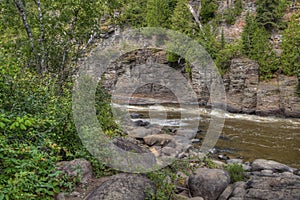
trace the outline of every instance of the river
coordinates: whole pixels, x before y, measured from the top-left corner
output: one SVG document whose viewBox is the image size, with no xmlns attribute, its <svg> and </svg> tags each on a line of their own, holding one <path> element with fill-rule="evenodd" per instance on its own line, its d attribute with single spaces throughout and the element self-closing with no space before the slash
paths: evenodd
<svg viewBox="0 0 300 200">
<path fill-rule="evenodd" d="M 225 112 L 225 123 L 220 138 L 215 146 L 219 154 L 226 155 L 232 158 L 241 158 L 245 161 L 252 161 L 258 158 L 269 159 L 284 163 L 292 167 L 300 169 L 300 119 L 290 119 L 271 117 L 263 117 L 254 115 L 238 114 L 234 114 Z M 153 124 L 158 124 L 162 126 L 177 128 L 178 126 L 187 127 L 196 120 L 199 121 L 199 125 L 200 133 L 196 136 L 199 138 L 204 138 L 210 122 L 212 114 L 218 113 L 206 108 L 201 108 L 195 113 L 197 111 L 187 109 L 183 110 L 176 104 L 168 104 L 164 105 L 135 105 L 125 106 L 130 113 L 137 113 L 142 115 L 142 118 L 133 120 L 140 120 L 149 121 Z M 189 112 L 191 117 L 181 119 L 181 112 Z"/>
</svg>

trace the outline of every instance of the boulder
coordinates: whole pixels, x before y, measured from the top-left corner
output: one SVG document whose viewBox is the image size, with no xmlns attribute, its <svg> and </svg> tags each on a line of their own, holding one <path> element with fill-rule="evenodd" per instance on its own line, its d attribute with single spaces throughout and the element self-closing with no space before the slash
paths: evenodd
<svg viewBox="0 0 300 200">
<path fill-rule="evenodd" d="M 129 136 L 133 138 L 139 139 L 143 139 L 145 137 L 150 135 L 155 134 L 161 133 L 161 129 L 159 128 L 153 127 L 149 128 L 141 127 L 134 127 L 136 128 L 131 128 L 126 132 L 128 132 L 128 136 Z"/>
<path fill-rule="evenodd" d="M 144 176 L 135 174 L 128 174 L 122 173 L 124 174 L 118 174 L 111 177 L 101 185 L 89 194 L 87 195 L 86 200 L 143 200 L 151 197 L 151 195 L 155 194 L 156 189 L 154 183 L 150 180 Z"/>
<path fill-rule="evenodd" d="M 93 170 L 92 172 L 92 167 L 90 162 L 84 159 L 74 159 L 76 160 L 69 161 L 65 161 L 59 162 L 56 164 L 57 168 L 57 170 L 62 171 L 63 171 L 63 173 L 71 177 L 72 178 L 78 178 L 80 181 L 80 183 L 86 183 L 92 176 Z"/>
<path fill-rule="evenodd" d="M 161 146 L 163 146 L 167 144 L 173 140 L 173 136 L 166 134 L 156 134 L 154 135 L 150 135 L 143 138 L 145 143 L 150 146 L 156 145 Z"/>
<path fill-rule="evenodd" d="M 295 175 L 291 174 L 287 176 L 280 174 L 278 174 L 271 177 L 252 176 L 250 180 L 247 183 L 247 187 L 248 189 L 246 194 L 245 195 L 245 199 L 261 199 L 274 200 L 272 199 L 281 200 L 291 200 L 300 199 L 300 177 Z"/>
<path fill-rule="evenodd" d="M 252 171 L 270 170 L 274 171 L 283 172 L 288 171 L 293 172 L 293 169 L 288 166 L 284 164 L 279 163 L 275 161 L 262 159 L 257 159 L 253 161 L 252 166 Z"/>
<path fill-rule="evenodd" d="M 220 169 L 219 169 L 198 168 L 195 172 L 195 173 L 190 176 L 188 181 L 188 185 L 191 193 L 193 197 L 197 197 L 198 196 L 203 198 L 206 200 L 216 200 L 229 184 L 230 182 L 230 178 L 228 172 L 225 171 Z"/>
</svg>

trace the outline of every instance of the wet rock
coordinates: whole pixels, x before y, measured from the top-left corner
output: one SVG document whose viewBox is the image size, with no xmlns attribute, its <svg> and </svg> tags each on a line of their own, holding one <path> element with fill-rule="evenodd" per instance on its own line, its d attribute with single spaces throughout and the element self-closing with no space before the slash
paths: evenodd
<svg viewBox="0 0 300 200">
<path fill-rule="evenodd" d="M 228 156 L 224 155 L 218 155 L 218 158 L 221 160 L 225 160 L 226 161 L 230 159 Z"/>
<path fill-rule="evenodd" d="M 156 145 L 160 146 L 164 146 L 165 145 L 174 139 L 173 138 L 171 135 L 165 134 L 156 134 L 154 135 L 150 135 L 143 138 L 145 143 L 150 146 Z"/>
<path fill-rule="evenodd" d="M 247 183 L 247 192 L 245 196 L 246 199 L 261 199 L 274 200 L 272 199 L 281 200 L 291 200 L 300 199 L 300 177 L 295 175 L 287 176 L 286 176 L 279 174 L 280 175 L 275 175 L 272 177 L 268 177 L 252 176 L 250 180 Z"/>
<path fill-rule="evenodd" d="M 89 194 L 85 199 L 88 200 L 143 200 L 150 197 L 149 196 L 151 193 L 154 194 L 156 189 L 154 183 L 150 180 L 142 175 L 130 174 L 117 174 L 117 175 L 110 177 L 110 179 L 106 181 L 101 185 Z"/>
<path fill-rule="evenodd" d="M 189 178 L 188 184 L 192 195 L 193 197 L 197 197 L 198 196 L 203 198 L 206 200 L 214 200 L 218 198 L 219 196 L 225 189 L 229 184 L 230 183 L 230 179 L 229 175 L 226 171 L 218 169 L 198 168 Z"/>
<path fill-rule="evenodd" d="M 136 119 L 144 117 L 140 114 L 138 113 L 130 113 L 130 117 L 133 119 Z"/>
<path fill-rule="evenodd" d="M 90 162 L 84 159 L 74 159 L 76 160 L 69 161 L 65 161 L 59 162 L 56 164 L 57 168 L 57 170 L 62 171 L 67 175 L 71 177 L 72 178 L 78 178 L 80 179 L 80 183 L 86 183 L 92 176 L 93 170 L 92 172 L 92 167 Z"/>
<path fill-rule="evenodd" d="M 192 139 L 191 142 L 194 143 L 200 143 L 200 139 Z"/>
<path fill-rule="evenodd" d="M 129 138 L 116 138 L 113 140 L 113 144 L 125 151 L 129 151 L 135 153 L 146 153 L 150 152 L 147 148 L 140 146 L 136 140 Z"/>
<path fill-rule="evenodd" d="M 272 170 L 273 172 L 277 171 L 279 172 L 283 172 L 288 171 L 293 172 L 293 169 L 288 166 L 284 164 L 279 163 L 275 161 L 262 159 L 257 159 L 253 161 L 252 166 L 252 170 L 255 171 L 268 170 Z"/>
<path fill-rule="evenodd" d="M 134 124 L 137 126 L 143 126 L 144 127 L 150 125 L 150 122 L 141 120 L 137 120 L 139 121 L 135 121 Z"/>
</svg>

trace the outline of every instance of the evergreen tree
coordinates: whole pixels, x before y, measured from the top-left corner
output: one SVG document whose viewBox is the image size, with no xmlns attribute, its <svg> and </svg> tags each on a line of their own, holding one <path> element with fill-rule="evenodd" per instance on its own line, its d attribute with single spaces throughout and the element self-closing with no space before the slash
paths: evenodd
<svg viewBox="0 0 300 200">
<path fill-rule="evenodd" d="M 210 21 L 212 19 L 213 19 L 218 8 L 218 2 L 215 0 L 202 0 L 201 3 L 202 8 L 201 6 L 201 8 L 200 15 L 203 22 L 206 23 Z"/>
<path fill-rule="evenodd" d="M 260 68 L 260 77 L 264 79 L 265 78 L 272 78 L 273 74 L 278 68 L 278 59 L 272 49 L 271 44 L 269 40 L 270 35 L 264 27 L 259 26 L 259 24 L 256 20 L 255 16 L 250 16 L 252 15 L 247 14 L 246 19 L 246 24 L 243 30 L 242 35 L 242 47 L 243 53 L 252 59 L 258 61 Z"/>
<path fill-rule="evenodd" d="M 174 12 L 171 18 L 171 28 L 174 30 L 178 31 L 187 35 L 191 37 L 194 35 L 195 31 L 197 28 L 196 24 L 194 22 L 193 17 L 188 8 L 186 4 L 188 3 L 188 0 L 178 0 L 178 1 L 175 7 Z"/>
<path fill-rule="evenodd" d="M 256 21 L 255 17 L 250 15 L 251 14 L 247 13 L 246 18 L 246 24 L 243 30 L 242 35 L 243 52 L 245 55 L 249 55 L 250 53 L 250 51 L 253 47 L 253 41 L 254 33 L 258 28 L 258 23 Z"/>
<path fill-rule="evenodd" d="M 172 12 L 172 11 L 169 6 L 169 1 L 167 0 L 148 0 L 147 3 L 147 9 L 146 20 L 147 26 L 152 27 L 169 27 L 169 17 Z"/>
<path fill-rule="evenodd" d="M 279 27 L 281 22 L 282 22 L 281 17 L 282 19 L 286 6 L 286 0 L 258 0 L 257 2 L 256 0 L 257 14 L 257 21 L 268 30 L 270 30 L 273 28 L 277 28 Z"/>
<path fill-rule="evenodd" d="M 291 20 L 288 25 L 288 27 L 284 32 L 283 37 L 282 48 L 283 52 L 281 56 L 281 62 L 283 73 L 289 75 L 297 75 L 300 71 L 300 24 L 298 20 L 296 19 L 300 17 L 300 14 L 293 16 Z"/>
</svg>

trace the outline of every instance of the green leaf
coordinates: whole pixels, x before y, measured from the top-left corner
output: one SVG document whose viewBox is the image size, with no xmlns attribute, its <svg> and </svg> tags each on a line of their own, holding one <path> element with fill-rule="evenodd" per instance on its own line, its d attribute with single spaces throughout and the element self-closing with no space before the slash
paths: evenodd
<svg viewBox="0 0 300 200">
<path fill-rule="evenodd" d="M 0 122 L 0 128 L 4 129 L 5 128 L 5 124 L 2 122 Z"/>
<path fill-rule="evenodd" d="M 26 130 L 27 129 L 26 126 L 25 126 L 22 124 L 20 124 L 20 129 L 22 130 Z"/>
</svg>

